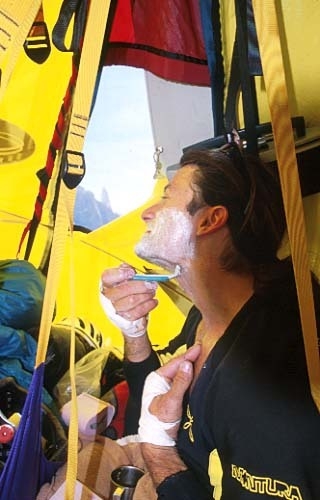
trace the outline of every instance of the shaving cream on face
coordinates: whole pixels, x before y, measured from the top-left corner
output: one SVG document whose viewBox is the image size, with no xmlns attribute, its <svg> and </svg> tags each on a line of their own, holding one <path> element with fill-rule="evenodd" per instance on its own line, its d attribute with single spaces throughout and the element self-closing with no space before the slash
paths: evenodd
<svg viewBox="0 0 320 500">
<path fill-rule="evenodd" d="M 148 230 L 136 246 L 135 251 L 138 256 L 146 260 L 159 265 L 170 270 L 177 264 L 184 263 L 194 257 L 194 241 L 192 241 L 192 234 L 193 228 L 191 216 L 181 211 L 174 208 L 165 208 L 158 212 L 153 220 L 148 223 Z"/>
</svg>

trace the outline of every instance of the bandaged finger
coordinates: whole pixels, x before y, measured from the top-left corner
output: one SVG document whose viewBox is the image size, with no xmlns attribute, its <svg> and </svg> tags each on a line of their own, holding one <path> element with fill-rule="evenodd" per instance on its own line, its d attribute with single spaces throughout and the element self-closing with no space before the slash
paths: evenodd
<svg viewBox="0 0 320 500">
<path fill-rule="evenodd" d="M 138 432 L 141 442 L 145 442 L 161 446 L 175 446 L 175 440 L 166 432 L 179 424 L 181 419 L 179 419 L 173 422 L 164 422 L 160 420 L 154 415 L 150 413 L 149 408 L 152 401 L 156 396 L 167 393 L 171 387 L 164 377 L 163 377 L 156 372 L 151 372 L 146 378 L 143 392 L 142 401 L 141 413 Z"/>
<path fill-rule="evenodd" d="M 122 331 L 125 336 L 134 338 L 135 337 L 139 337 L 145 334 L 146 330 L 147 322 L 146 317 L 131 321 L 124 318 L 117 313 L 111 301 L 100 292 L 100 301 L 103 309 L 106 314 L 111 322 Z"/>
</svg>

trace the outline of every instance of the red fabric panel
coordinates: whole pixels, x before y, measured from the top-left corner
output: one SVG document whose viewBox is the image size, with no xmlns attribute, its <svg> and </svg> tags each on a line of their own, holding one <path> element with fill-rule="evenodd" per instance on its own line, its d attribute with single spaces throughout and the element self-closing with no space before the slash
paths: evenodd
<svg viewBox="0 0 320 500">
<path fill-rule="evenodd" d="M 210 79 L 202 32 L 198 0 L 118 0 L 107 46 L 105 64 L 127 65 L 146 69 L 165 79 L 185 83 L 210 86 Z"/>
</svg>

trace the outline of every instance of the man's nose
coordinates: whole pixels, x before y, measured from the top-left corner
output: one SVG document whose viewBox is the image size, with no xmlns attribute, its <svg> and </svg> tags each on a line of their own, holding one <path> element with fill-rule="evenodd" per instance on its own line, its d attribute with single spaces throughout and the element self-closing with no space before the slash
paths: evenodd
<svg viewBox="0 0 320 500">
<path fill-rule="evenodd" d="M 157 205 L 152 205 L 144 210 L 141 215 L 141 218 L 146 222 L 154 218 L 156 213 L 156 209 Z"/>
</svg>

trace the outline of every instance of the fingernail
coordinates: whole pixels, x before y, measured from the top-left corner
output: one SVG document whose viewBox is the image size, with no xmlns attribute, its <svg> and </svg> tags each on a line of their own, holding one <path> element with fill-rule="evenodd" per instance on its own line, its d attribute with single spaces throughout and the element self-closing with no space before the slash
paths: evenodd
<svg viewBox="0 0 320 500">
<path fill-rule="evenodd" d="M 187 361 L 183 361 L 180 365 L 179 367 L 182 371 L 186 373 L 190 373 L 192 369 L 192 365 L 191 363 Z"/>
<path fill-rule="evenodd" d="M 200 342 L 202 341 L 196 340 L 194 344 L 189 347 L 186 352 L 186 354 L 187 354 L 192 351 L 196 349 L 203 344 Z"/>
<path fill-rule="evenodd" d="M 125 279 L 131 279 L 135 273 L 134 269 L 130 268 L 126 268 L 122 267 L 124 268 L 120 268 L 121 273 L 121 277 Z"/>
<path fill-rule="evenodd" d="M 156 290 L 158 286 L 159 285 L 155 282 L 153 282 L 145 281 L 145 285 L 147 289 L 154 290 Z"/>
</svg>

